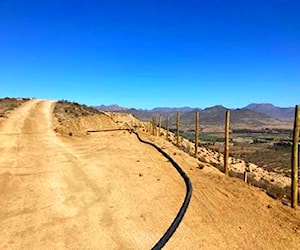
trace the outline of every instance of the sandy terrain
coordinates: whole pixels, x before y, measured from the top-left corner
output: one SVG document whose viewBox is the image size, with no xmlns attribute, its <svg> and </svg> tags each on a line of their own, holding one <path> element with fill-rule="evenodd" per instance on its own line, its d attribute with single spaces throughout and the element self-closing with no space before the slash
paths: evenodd
<svg viewBox="0 0 300 250">
<path fill-rule="evenodd" d="M 12 112 L 0 125 L 0 249 L 150 249 L 168 228 L 182 203 L 185 193 L 184 183 L 168 161 L 154 149 L 139 142 L 134 134 L 122 131 L 100 133 L 81 136 L 60 136 L 54 132 L 52 112 L 56 103 L 42 100 L 31 100 Z M 297 212 L 268 197 L 265 193 L 234 178 L 226 177 L 214 168 L 209 166 L 199 169 L 199 161 L 184 153 L 162 138 L 150 136 L 140 131 L 142 138 L 154 141 L 170 154 L 183 168 L 190 177 L 194 189 L 192 199 L 184 220 L 164 249 L 300 249 L 300 218 Z M 101 120 L 97 124 L 98 128 L 102 125 Z M 92 120 L 86 126 L 91 127 Z"/>
</svg>

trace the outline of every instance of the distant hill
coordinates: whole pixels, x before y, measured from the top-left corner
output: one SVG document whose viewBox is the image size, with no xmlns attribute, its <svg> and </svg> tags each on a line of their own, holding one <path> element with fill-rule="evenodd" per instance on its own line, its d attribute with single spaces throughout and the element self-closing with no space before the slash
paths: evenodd
<svg viewBox="0 0 300 250">
<path fill-rule="evenodd" d="M 107 105 L 109 106 L 103 105 L 93 107 L 95 108 L 102 111 L 108 111 L 115 112 L 127 110 L 128 109 L 115 104 L 111 105 Z"/>
<path fill-rule="evenodd" d="M 294 118 L 294 114 L 295 110 L 293 107 L 283 108 L 272 105 L 274 104 L 264 103 L 260 104 L 256 103 L 252 103 L 245 107 L 244 108 L 244 109 L 248 109 L 254 111 L 267 115 L 271 117 L 283 120 L 287 120 L 292 121 Z"/>
</svg>

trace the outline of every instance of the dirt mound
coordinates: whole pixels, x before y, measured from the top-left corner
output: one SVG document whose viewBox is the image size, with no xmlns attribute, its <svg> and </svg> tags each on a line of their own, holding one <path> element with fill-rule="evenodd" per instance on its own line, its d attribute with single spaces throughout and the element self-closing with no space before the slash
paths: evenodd
<svg viewBox="0 0 300 250">
<path fill-rule="evenodd" d="M 5 118 L 7 117 L 7 113 L 13 110 L 18 107 L 25 102 L 29 100 L 29 98 L 9 98 L 8 97 L 0 99 L 0 118 L 4 117 Z"/>
<path fill-rule="evenodd" d="M 110 116 L 93 108 L 89 107 L 85 105 L 81 105 L 77 103 L 64 101 L 60 101 L 56 103 L 54 110 L 54 130 L 59 133 L 63 135 L 77 136 L 81 136 L 86 135 L 87 130 L 100 130 L 105 129 L 118 128 L 118 125 L 112 120 Z"/>
<path fill-rule="evenodd" d="M 75 102 L 69 102 L 64 100 L 62 101 L 57 101 L 56 104 L 54 111 L 55 114 L 60 118 L 60 117 L 67 118 L 75 118 L 83 116 L 89 116 L 101 113 L 101 112 L 94 108 L 86 106 L 87 105 L 77 103 Z"/>
<path fill-rule="evenodd" d="M 124 129 L 136 128 L 145 129 L 146 123 L 139 120 L 135 118 L 132 114 L 113 112 L 103 112 L 91 107 L 72 102 L 62 101 L 58 101 L 55 106 L 54 113 L 55 118 L 54 121 L 54 127 L 55 131 L 64 135 L 77 135 L 77 136 L 86 134 L 87 131 L 92 130 L 99 130 L 119 128 Z"/>
</svg>

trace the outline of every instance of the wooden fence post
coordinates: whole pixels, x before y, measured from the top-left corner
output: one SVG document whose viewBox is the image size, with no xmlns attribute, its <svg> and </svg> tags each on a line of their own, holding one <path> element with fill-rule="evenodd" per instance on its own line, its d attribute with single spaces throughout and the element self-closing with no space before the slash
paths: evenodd
<svg viewBox="0 0 300 250">
<path fill-rule="evenodd" d="M 158 117 L 154 116 L 154 135 L 157 136 L 157 118 Z"/>
<path fill-rule="evenodd" d="M 162 120 L 162 116 L 160 113 L 159 118 L 159 130 L 158 131 L 159 135 L 158 136 L 162 135 L 161 134 L 161 130 Z"/>
<path fill-rule="evenodd" d="M 147 133 L 148 131 L 151 135 L 151 121 L 147 122 Z"/>
<path fill-rule="evenodd" d="M 152 117 L 152 135 L 156 134 L 155 133 L 155 119 L 153 115 Z"/>
<path fill-rule="evenodd" d="M 180 113 L 178 110 L 177 112 L 176 127 L 176 140 L 177 138 L 176 144 L 178 148 L 179 146 L 179 134 L 180 120 Z"/>
<path fill-rule="evenodd" d="M 248 183 L 247 182 L 247 171 L 245 169 L 244 174 L 244 182 Z"/>
<path fill-rule="evenodd" d="M 169 141 L 169 117 L 167 117 L 166 124 L 166 140 Z"/>
<path fill-rule="evenodd" d="M 229 132 L 230 114 L 230 110 L 228 110 L 226 111 L 225 120 L 225 139 L 224 156 L 224 171 L 225 175 L 228 175 L 229 170 L 228 172 L 229 153 Z"/>
<path fill-rule="evenodd" d="M 293 140 L 292 159 L 292 167 L 291 186 L 291 207 L 296 209 L 298 206 L 298 158 L 299 144 L 298 146 L 299 140 L 300 120 L 300 116 L 299 105 L 296 105 L 295 110 L 294 130 L 293 135 Z"/>
<path fill-rule="evenodd" d="M 195 131 L 195 156 L 197 157 L 198 148 L 198 144 L 199 130 L 199 111 L 196 111 Z"/>
</svg>

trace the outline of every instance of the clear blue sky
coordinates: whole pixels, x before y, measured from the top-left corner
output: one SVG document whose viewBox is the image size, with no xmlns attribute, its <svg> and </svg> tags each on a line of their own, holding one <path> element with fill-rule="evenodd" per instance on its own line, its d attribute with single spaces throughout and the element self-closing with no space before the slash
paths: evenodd
<svg viewBox="0 0 300 250">
<path fill-rule="evenodd" d="M 66 99 L 90 105 L 111 104 L 116 103 L 122 106 L 141 108 L 150 108 L 158 106 L 189 106 L 201 108 L 219 104 L 232 108 L 242 107 L 252 102 L 270 102 L 279 106 L 293 106 L 300 103 L 300 1 L 282 0 L 238 0 L 234 1 L 218 0 L 187 0 L 183 1 L 171 0 L 135 0 L 113 0 L 107 1 L 93 0 L 53 0 L 49 1 L 35 0 L 0 0 L 0 97 L 34 97 L 50 99 Z"/>
</svg>

